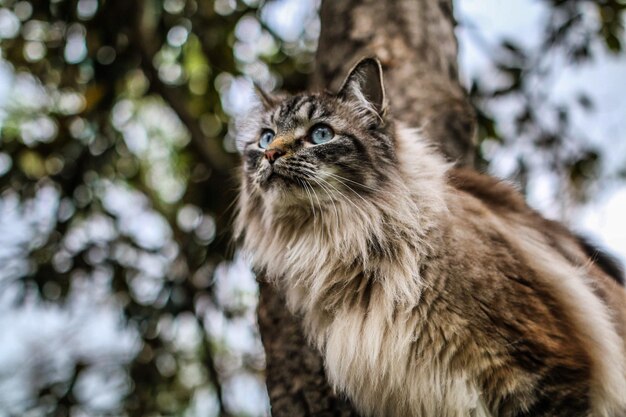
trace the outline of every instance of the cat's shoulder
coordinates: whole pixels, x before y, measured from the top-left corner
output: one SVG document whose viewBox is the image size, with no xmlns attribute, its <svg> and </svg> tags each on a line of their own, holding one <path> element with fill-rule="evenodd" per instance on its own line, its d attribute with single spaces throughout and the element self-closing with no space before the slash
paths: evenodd
<svg viewBox="0 0 626 417">
<path fill-rule="evenodd" d="M 464 168 L 452 168 L 448 171 L 447 180 L 448 184 L 457 190 L 471 195 L 479 200 L 488 207 L 492 209 L 512 211 L 522 213 L 530 214 L 534 212 L 526 203 L 520 192 L 510 183 L 488 175 L 480 173 L 472 169 Z"/>
<path fill-rule="evenodd" d="M 583 257 L 596 265 L 606 274 L 623 286 L 625 282 L 623 267 L 615 257 L 596 246 L 587 238 L 572 232 L 566 227 L 558 222 L 544 218 L 527 204 L 522 194 L 511 184 L 506 181 L 490 176 L 468 168 L 452 168 L 448 171 L 447 180 L 448 184 L 458 191 L 471 195 L 491 210 L 501 214 L 505 212 L 512 213 L 535 225 L 536 229 L 542 232 L 554 246 L 561 246 L 564 241 L 569 241 L 581 252 Z"/>
</svg>

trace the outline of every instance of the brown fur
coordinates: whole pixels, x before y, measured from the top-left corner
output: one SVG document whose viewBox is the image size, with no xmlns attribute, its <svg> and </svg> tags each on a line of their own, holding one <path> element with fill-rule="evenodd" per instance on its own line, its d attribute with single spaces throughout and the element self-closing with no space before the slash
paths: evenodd
<svg viewBox="0 0 626 417">
<path fill-rule="evenodd" d="M 364 415 L 379 417 L 490 417 L 622 417 L 626 412 L 626 381 L 624 340 L 626 317 L 626 291 L 589 257 L 579 239 L 560 224 L 545 219 L 526 205 L 522 197 L 508 184 L 472 171 L 451 169 L 415 132 L 395 126 L 392 119 L 384 118 L 385 96 L 380 84 L 368 94 L 366 73 L 356 68 L 338 96 L 323 95 L 298 96 L 271 106 L 248 120 L 243 182 L 236 228 L 253 265 L 285 293 L 289 309 L 302 317 L 308 338 L 322 353 L 329 379 L 338 390 L 346 394 Z M 290 152 L 271 164 L 259 149 L 258 136 L 261 129 L 272 129 L 280 139 L 273 146 L 289 147 Z M 331 127 L 336 137 L 327 143 L 314 145 L 307 136 L 319 122 Z M 370 61 L 365 63 L 377 84 L 380 70 Z"/>
</svg>

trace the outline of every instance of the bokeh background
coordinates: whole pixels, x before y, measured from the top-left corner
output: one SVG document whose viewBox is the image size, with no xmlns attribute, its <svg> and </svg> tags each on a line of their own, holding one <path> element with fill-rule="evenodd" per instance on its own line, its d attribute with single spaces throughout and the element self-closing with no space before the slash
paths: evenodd
<svg viewBox="0 0 626 417">
<path fill-rule="evenodd" d="M 0 0 L 0 416 L 269 416 L 269 405 L 263 380 L 264 356 L 256 324 L 257 285 L 246 263 L 229 241 L 230 214 L 236 194 L 235 176 L 238 154 L 233 118 L 244 113 L 252 101 L 251 79 L 269 90 L 304 90 L 313 67 L 320 26 L 317 0 Z M 626 260 L 626 61 L 624 25 L 626 1 L 456 0 L 461 78 L 477 111 L 479 126 L 478 156 L 483 169 L 517 183 L 532 205 L 551 218 L 561 219 Z"/>
</svg>

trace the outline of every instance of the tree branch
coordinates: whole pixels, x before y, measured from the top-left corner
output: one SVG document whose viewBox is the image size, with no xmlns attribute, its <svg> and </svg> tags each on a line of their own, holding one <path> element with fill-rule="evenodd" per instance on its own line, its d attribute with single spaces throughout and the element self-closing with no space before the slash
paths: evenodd
<svg viewBox="0 0 626 417">
<path fill-rule="evenodd" d="M 153 64 L 155 55 L 159 48 L 154 42 L 157 37 L 154 31 L 146 21 L 144 3 L 140 2 L 137 6 L 139 10 L 135 31 L 136 45 L 141 54 L 141 68 L 150 82 L 150 88 L 162 97 L 174 111 L 190 133 L 192 147 L 196 150 L 211 169 L 225 175 L 231 175 L 230 169 L 235 165 L 235 158 L 225 152 L 220 143 L 214 140 L 209 140 L 205 137 L 199 124 L 188 108 L 185 95 L 176 87 L 167 85 L 160 80 L 158 73 Z"/>
</svg>

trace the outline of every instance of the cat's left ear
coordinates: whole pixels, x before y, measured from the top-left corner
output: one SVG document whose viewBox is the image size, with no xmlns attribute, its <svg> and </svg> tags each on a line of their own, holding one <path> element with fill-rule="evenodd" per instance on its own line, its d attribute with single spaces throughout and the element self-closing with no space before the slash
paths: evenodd
<svg viewBox="0 0 626 417">
<path fill-rule="evenodd" d="M 378 59 L 374 58 L 365 58 L 355 65 L 345 80 L 338 94 L 339 97 L 349 101 L 354 101 L 362 105 L 363 107 L 371 109 L 379 118 L 383 118 L 387 109 L 387 105 L 382 73 L 382 68 Z"/>
</svg>

